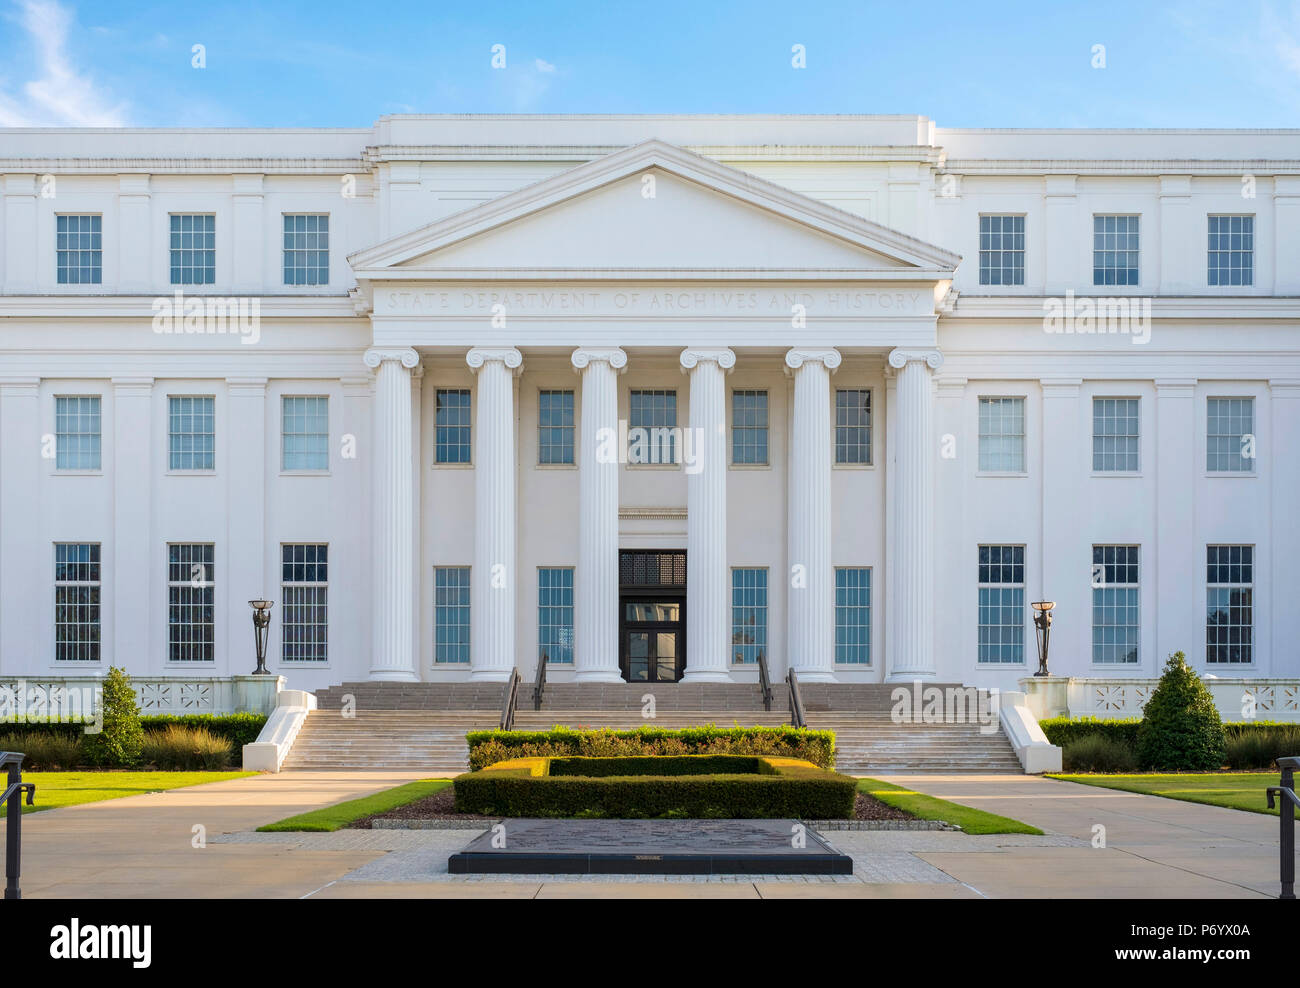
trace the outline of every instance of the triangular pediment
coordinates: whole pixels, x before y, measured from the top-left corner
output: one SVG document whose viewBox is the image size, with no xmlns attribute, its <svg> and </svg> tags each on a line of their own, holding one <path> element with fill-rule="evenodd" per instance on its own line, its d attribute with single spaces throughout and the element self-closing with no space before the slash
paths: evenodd
<svg viewBox="0 0 1300 988">
<path fill-rule="evenodd" d="M 654 139 L 605 156 L 352 255 L 349 259 L 359 279 L 455 276 L 461 272 L 584 271 L 653 272 L 707 270 L 761 277 L 764 272 L 818 271 L 858 273 L 878 277 L 949 276 L 960 259 L 958 255 L 707 158 Z"/>
</svg>

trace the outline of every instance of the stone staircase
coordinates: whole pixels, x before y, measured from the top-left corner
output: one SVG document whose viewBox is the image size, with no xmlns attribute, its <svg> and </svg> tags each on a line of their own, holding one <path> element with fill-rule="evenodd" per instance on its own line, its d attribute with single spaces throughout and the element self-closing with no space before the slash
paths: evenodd
<svg viewBox="0 0 1300 988">
<path fill-rule="evenodd" d="M 318 709 L 309 713 L 283 765 L 283 770 L 339 769 L 369 769 L 427 771 L 432 774 L 454 774 L 467 771 L 469 757 L 464 735 L 469 731 L 496 728 L 500 715 L 490 712 L 447 712 L 416 709 L 384 710 L 362 708 L 351 718 L 344 717 L 339 709 Z"/>
</svg>

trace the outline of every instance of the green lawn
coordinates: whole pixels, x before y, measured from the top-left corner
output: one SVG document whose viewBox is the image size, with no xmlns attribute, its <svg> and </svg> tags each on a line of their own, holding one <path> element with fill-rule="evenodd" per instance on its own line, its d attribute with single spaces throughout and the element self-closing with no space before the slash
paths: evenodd
<svg viewBox="0 0 1300 988">
<path fill-rule="evenodd" d="M 24 795 L 23 812 L 27 813 L 91 802 L 106 800 L 244 777 L 258 773 L 237 771 L 214 772 L 132 771 L 89 771 L 85 772 L 23 772 L 23 782 L 33 782 L 36 786 L 34 806 L 27 806 Z"/>
<path fill-rule="evenodd" d="M 1048 777 L 1082 784 L 1261 813 L 1277 815 L 1279 811 L 1267 809 L 1265 788 L 1278 785 L 1278 772 L 1205 773 L 1204 774 L 1143 774 L 1121 775 L 1089 774 L 1053 774 Z"/>
<path fill-rule="evenodd" d="M 864 778 L 859 780 L 859 791 L 873 796 L 880 801 L 925 820 L 940 820 L 959 827 L 968 834 L 1004 834 L 1008 833 L 1042 835 L 1041 830 L 1019 821 L 913 791 L 873 779 Z"/>
<path fill-rule="evenodd" d="M 413 782 L 368 796 L 336 804 L 259 827 L 259 831 L 335 831 L 362 817 L 385 812 L 431 795 L 451 785 L 451 779 L 432 779 Z"/>
</svg>

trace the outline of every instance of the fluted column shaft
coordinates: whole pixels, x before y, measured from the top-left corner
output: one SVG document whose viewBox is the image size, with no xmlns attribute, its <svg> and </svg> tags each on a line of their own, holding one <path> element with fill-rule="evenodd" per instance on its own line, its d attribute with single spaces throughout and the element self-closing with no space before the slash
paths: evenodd
<svg viewBox="0 0 1300 988">
<path fill-rule="evenodd" d="M 688 348 L 679 356 L 683 371 L 689 374 L 689 436 L 683 438 L 683 452 L 689 444 L 693 462 L 687 464 L 687 552 L 686 665 L 683 682 L 729 682 L 730 600 L 727 559 L 727 477 L 725 375 L 735 364 L 735 354 L 727 348 Z"/>
<path fill-rule="evenodd" d="M 363 361 L 376 373 L 373 428 L 373 494 L 372 652 L 370 678 L 374 680 L 417 681 L 413 628 L 414 581 L 412 407 L 411 371 L 419 364 L 418 354 L 410 348 L 376 349 L 367 350 Z"/>
<path fill-rule="evenodd" d="M 934 540 L 933 497 L 935 446 L 933 432 L 933 389 L 932 372 L 942 366 L 942 354 L 933 350 L 892 350 L 888 364 L 897 371 L 897 416 L 894 465 L 895 475 L 893 561 L 891 567 L 894 599 L 893 626 L 888 629 L 889 682 L 935 679 L 934 636 Z"/>
<path fill-rule="evenodd" d="M 523 363 L 521 353 L 515 348 L 473 348 L 465 356 L 469 367 L 478 375 L 474 435 L 475 499 L 475 546 L 471 582 L 472 629 L 471 634 L 471 679 L 505 682 L 515 665 L 516 511 L 514 376 Z"/>
<path fill-rule="evenodd" d="M 831 484 L 832 434 L 830 391 L 830 376 L 842 360 L 835 349 L 795 348 L 786 354 L 786 364 L 794 379 L 793 418 L 790 440 L 788 531 L 788 662 L 803 681 L 834 681 L 834 573 L 832 557 L 832 517 Z"/>
<path fill-rule="evenodd" d="M 618 571 L 619 535 L 619 481 L 617 376 L 627 363 L 626 353 L 617 348 L 584 348 L 574 351 L 570 360 L 582 377 L 579 453 L 579 546 L 575 585 L 575 680 L 586 682 L 619 682 L 619 575 Z"/>
</svg>

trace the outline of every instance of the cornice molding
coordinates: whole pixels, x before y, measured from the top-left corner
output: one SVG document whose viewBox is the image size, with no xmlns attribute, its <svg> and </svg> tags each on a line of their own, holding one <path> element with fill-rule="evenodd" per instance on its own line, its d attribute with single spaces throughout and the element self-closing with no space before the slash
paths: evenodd
<svg viewBox="0 0 1300 988">
<path fill-rule="evenodd" d="M 111 174 L 134 173 L 157 174 L 200 174 L 207 175 L 240 174 L 338 175 L 354 173 L 369 173 L 370 167 L 365 157 L 341 158 L 321 157 L 281 158 L 123 157 L 0 157 L 0 173 L 21 173 L 67 175 L 72 174 Z"/>
</svg>

